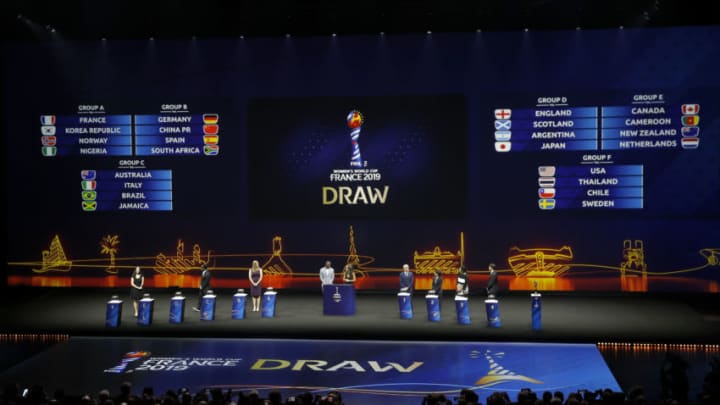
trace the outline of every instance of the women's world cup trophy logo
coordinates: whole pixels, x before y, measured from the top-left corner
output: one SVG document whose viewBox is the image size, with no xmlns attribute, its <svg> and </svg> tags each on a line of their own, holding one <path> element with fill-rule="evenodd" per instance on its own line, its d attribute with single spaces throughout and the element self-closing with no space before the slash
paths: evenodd
<svg viewBox="0 0 720 405">
<path fill-rule="evenodd" d="M 352 150 L 350 166 L 359 168 L 363 167 L 362 159 L 358 140 L 360 135 L 362 125 L 364 121 L 363 115 L 358 110 L 352 110 L 347 116 L 347 122 L 348 126 L 351 130 L 350 134 L 351 140 Z"/>
</svg>

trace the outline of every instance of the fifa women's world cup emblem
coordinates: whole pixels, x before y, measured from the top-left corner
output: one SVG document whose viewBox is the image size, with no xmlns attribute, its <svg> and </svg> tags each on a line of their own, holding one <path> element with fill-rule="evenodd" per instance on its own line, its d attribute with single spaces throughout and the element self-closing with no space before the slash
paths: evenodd
<svg viewBox="0 0 720 405">
<path fill-rule="evenodd" d="M 347 124 L 351 131 L 350 133 L 352 149 L 350 166 L 359 168 L 363 167 L 363 164 L 358 140 L 360 135 L 362 125 L 364 121 L 363 115 L 358 110 L 352 110 L 347 116 Z"/>
</svg>

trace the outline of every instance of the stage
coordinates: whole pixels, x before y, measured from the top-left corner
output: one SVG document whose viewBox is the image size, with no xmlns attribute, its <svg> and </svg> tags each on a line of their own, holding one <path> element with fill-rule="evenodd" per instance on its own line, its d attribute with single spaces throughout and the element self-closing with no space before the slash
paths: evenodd
<svg viewBox="0 0 720 405">
<path fill-rule="evenodd" d="M 200 321 L 198 312 L 192 310 L 197 298 L 192 290 L 188 291 L 183 324 L 170 324 L 169 319 L 170 298 L 175 291 L 154 291 L 154 320 L 151 326 L 138 326 L 132 315 L 132 304 L 124 288 L 119 297 L 124 301 L 121 326 L 117 328 L 105 328 L 106 301 L 118 290 L 10 289 L 0 312 L 2 318 L 2 333 L 44 333 L 77 336 L 267 338 L 407 340 L 422 341 L 499 341 L 592 343 L 606 342 L 690 343 L 717 344 L 720 340 L 720 315 L 717 305 L 717 297 L 710 295 L 683 296 L 558 294 L 545 293 L 542 300 L 542 330 L 534 331 L 531 327 L 529 294 L 519 293 L 500 297 L 501 328 L 488 328 L 483 296 L 470 296 L 469 302 L 471 325 L 457 324 L 454 303 L 449 293 L 442 299 L 441 322 L 428 322 L 424 294 L 416 293 L 413 300 L 414 316 L 412 320 L 400 320 L 397 297 L 390 293 L 358 291 L 355 316 L 324 316 L 320 290 L 317 294 L 278 291 L 275 318 L 262 318 L 259 312 L 248 312 L 243 320 L 231 320 L 232 291 L 218 291 L 215 321 Z"/>
<path fill-rule="evenodd" d="M 334 340 L 214 339 L 92 338 L 80 337 L 58 345 L 0 375 L 1 379 L 24 384 L 37 383 L 49 389 L 61 386 L 69 392 L 98 392 L 102 389 L 119 387 L 126 380 L 136 388 L 151 386 L 158 394 L 183 387 L 195 393 L 207 388 L 246 393 L 251 389 L 258 389 L 263 397 L 271 390 L 281 390 L 284 398 L 310 391 L 314 395 L 324 395 L 331 390 L 340 391 L 348 405 L 392 400 L 393 404 L 419 404 L 423 396 L 432 392 L 443 393 L 447 398 L 457 397 L 463 388 L 473 388 L 482 399 L 497 391 L 506 391 L 514 398 L 522 388 L 531 387 L 538 392 L 551 391 L 575 392 L 581 389 L 594 390 L 607 388 L 617 392 L 620 388 L 597 348 L 590 344 L 556 344 L 441 342 L 390 342 Z M 70 366 L 80 358 L 84 358 L 82 367 Z M 48 363 L 55 367 L 42 367 Z"/>
</svg>

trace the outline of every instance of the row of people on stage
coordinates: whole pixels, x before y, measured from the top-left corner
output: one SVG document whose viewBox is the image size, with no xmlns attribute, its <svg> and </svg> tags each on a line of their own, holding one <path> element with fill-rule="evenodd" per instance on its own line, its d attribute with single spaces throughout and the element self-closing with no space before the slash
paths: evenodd
<svg viewBox="0 0 720 405">
<path fill-rule="evenodd" d="M 263 271 L 257 260 L 253 260 L 248 272 L 248 278 L 251 286 L 250 293 L 252 300 L 252 312 L 260 311 L 262 288 Z M 143 296 L 144 278 L 138 265 L 130 278 L 130 295 L 133 302 L 134 316 L 138 317 L 138 302 Z M 210 287 L 211 275 L 207 265 L 204 262 L 201 266 L 201 276 L 198 284 L 199 292 L 197 305 L 192 309 L 199 312 L 203 296 L 207 294 Z M 400 291 L 412 293 L 414 289 L 414 274 L 410 269 L 408 264 L 404 264 L 400 273 Z M 456 280 L 456 294 L 461 295 L 469 295 L 469 280 L 466 267 L 461 265 Z M 326 261 L 324 266 L 319 271 L 321 287 L 335 283 L 335 272 L 330 261 Z M 489 274 L 489 279 L 485 290 L 489 297 L 495 297 L 498 291 L 496 266 L 492 263 L 488 266 Z M 342 282 L 353 285 L 357 279 L 356 271 L 354 265 L 350 263 L 344 266 L 342 273 Z M 433 274 L 431 290 L 441 296 L 443 280 L 441 272 L 438 268 Z"/>
<path fill-rule="evenodd" d="M 250 293 L 252 300 L 252 312 L 260 312 L 262 288 L 263 271 L 257 260 L 254 260 L 248 272 L 248 277 L 251 286 Z M 133 301 L 134 317 L 138 317 L 138 302 L 143 296 L 144 278 L 138 265 L 134 271 L 130 281 L 131 287 L 130 292 L 130 296 Z M 198 284 L 199 293 L 197 305 L 192 309 L 199 312 L 202 301 L 202 297 L 207 294 L 211 287 L 211 273 L 206 263 L 201 264 L 201 275 Z"/>
<path fill-rule="evenodd" d="M 414 290 L 414 274 L 410 269 L 408 264 L 404 264 L 399 276 L 400 282 L 400 291 L 412 293 Z M 467 268 L 463 265 L 459 269 L 456 280 L 456 295 L 469 295 L 469 280 L 467 272 Z M 494 298 L 498 291 L 498 286 L 497 273 L 494 262 L 488 265 L 489 277 L 485 290 L 489 298 Z M 326 261 L 324 266 L 319 270 L 319 276 L 321 283 L 321 288 L 326 285 L 334 284 L 335 278 L 335 273 L 330 261 Z M 431 289 L 437 294 L 442 295 L 442 288 L 443 280 L 441 271 L 437 269 L 433 272 L 432 285 Z M 344 283 L 354 283 L 356 279 L 354 269 L 352 264 L 346 264 L 342 274 Z"/>
</svg>

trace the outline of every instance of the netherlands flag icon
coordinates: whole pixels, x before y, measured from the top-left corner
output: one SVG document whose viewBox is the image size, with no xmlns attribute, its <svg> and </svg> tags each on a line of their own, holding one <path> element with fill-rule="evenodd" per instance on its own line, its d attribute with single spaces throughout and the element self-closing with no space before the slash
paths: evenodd
<svg viewBox="0 0 720 405">
<path fill-rule="evenodd" d="M 681 145 L 683 149 L 696 149 L 698 148 L 700 139 L 696 137 L 686 137 L 681 139 Z"/>
<path fill-rule="evenodd" d="M 41 115 L 40 120 L 42 125 L 55 125 L 56 121 L 56 119 L 55 115 Z"/>
</svg>

